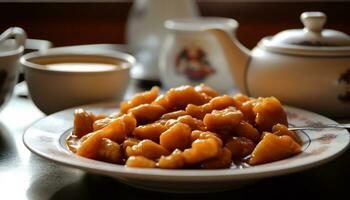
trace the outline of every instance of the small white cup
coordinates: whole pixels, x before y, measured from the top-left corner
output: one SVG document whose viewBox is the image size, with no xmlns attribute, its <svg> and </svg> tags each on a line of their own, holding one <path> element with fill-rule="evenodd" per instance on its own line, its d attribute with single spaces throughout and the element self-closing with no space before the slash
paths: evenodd
<svg viewBox="0 0 350 200">
<path fill-rule="evenodd" d="M 68 108 L 81 105 L 104 101 L 117 101 L 122 99 L 127 87 L 130 76 L 129 75 L 130 68 L 134 65 L 135 61 L 134 57 L 128 54 L 115 51 L 91 51 L 81 52 L 65 50 L 67 51 L 55 50 L 54 48 L 43 52 L 33 52 L 22 56 L 21 60 L 25 73 L 25 77 L 30 95 L 35 105 L 44 113 L 49 114 Z M 56 70 L 45 66 L 54 63 L 77 63 L 81 62 L 113 64 L 117 67 L 101 71 L 88 71 Z"/>
<path fill-rule="evenodd" d="M 17 82 L 20 67 L 19 60 L 24 50 L 24 46 L 26 39 L 26 34 L 24 30 L 18 27 L 12 27 L 3 32 L 0 36 L 0 104 L 2 108 L 11 96 L 14 87 Z"/>
</svg>

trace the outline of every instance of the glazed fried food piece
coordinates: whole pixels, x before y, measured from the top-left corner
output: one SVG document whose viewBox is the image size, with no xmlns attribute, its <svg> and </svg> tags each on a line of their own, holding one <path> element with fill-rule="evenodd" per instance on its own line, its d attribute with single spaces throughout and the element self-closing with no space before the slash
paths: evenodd
<svg viewBox="0 0 350 200">
<path fill-rule="evenodd" d="M 181 116 L 177 118 L 177 122 L 178 121 L 187 125 L 192 129 L 190 130 L 195 130 L 206 131 L 206 128 L 204 124 L 201 120 L 194 118 L 189 115 L 184 115 L 186 116 Z"/>
<path fill-rule="evenodd" d="M 184 150 L 186 148 L 190 146 L 191 129 L 188 125 L 181 123 L 176 123 L 176 124 L 172 126 L 167 130 L 160 135 L 160 145 L 161 145 L 170 151 L 172 151 L 176 149 Z"/>
<path fill-rule="evenodd" d="M 132 156 L 127 159 L 126 164 L 127 167 L 144 168 L 155 168 L 156 166 L 156 162 L 147 158 L 143 156 Z"/>
<path fill-rule="evenodd" d="M 195 130 L 191 132 L 191 138 L 192 144 L 195 140 L 200 139 L 206 139 L 211 138 L 215 140 L 216 140 L 216 141 L 219 145 L 220 146 L 224 145 L 223 144 L 222 140 L 221 140 L 219 135 L 215 133 L 209 131 L 205 131 Z"/>
<path fill-rule="evenodd" d="M 74 119 L 73 134 L 79 138 L 93 131 L 94 116 L 93 114 L 82 109 L 76 109 L 74 113 Z"/>
<path fill-rule="evenodd" d="M 150 91 L 148 91 L 141 93 L 135 95 L 132 99 L 128 101 L 124 101 L 120 103 L 120 109 L 122 113 L 127 113 L 127 111 L 131 108 L 135 107 L 142 104 L 148 104 L 155 100 L 157 98 L 159 91 L 159 87 L 154 86 Z"/>
<path fill-rule="evenodd" d="M 136 145 L 135 145 L 131 147 L 130 146 L 126 148 L 126 153 L 127 157 L 134 156 L 143 156 L 150 159 L 154 160 L 159 158 L 163 155 L 169 155 L 170 153 L 169 151 L 162 146 L 150 140 L 146 140 L 148 139 L 144 140 L 143 140 Z"/>
<path fill-rule="evenodd" d="M 275 97 L 261 98 L 253 98 L 240 94 L 233 96 L 226 95 L 218 96 L 218 92 L 207 86 L 202 84 L 195 87 L 185 86 L 170 89 L 167 93 L 158 96 L 159 88 L 154 86 L 151 90 L 136 95 L 129 101 L 125 101 L 120 104 L 120 113 L 109 115 L 96 115 L 83 110 L 77 110 L 75 114 L 73 134 L 67 140 L 67 144 L 72 152 L 85 157 L 112 163 L 126 163 L 125 165 L 131 167 L 140 167 L 172 169 L 185 168 L 201 168 L 206 169 L 229 168 L 233 162 L 246 162 L 255 165 L 282 159 L 292 156 L 301 151 L 302 142 L 296 133 L 289 131 L 287 125 L 287 117 L 280 102 Z"/>
<path fill-rule="evenodd" d="M 203 120 L 204 125 L 207 127 L 207 130 L 215 132 L 216 131 L 232 131 L 235 126 L 239 124 L 239 123 L 242 119 L 243 115 L 242 115 L 241 111 L 237 110 L 233 107 L 230 107 L 223 110 L 213 110 L 210 114 L 206 114 Z"/>
<path fill-rule="evenodd" d="M 193 87 L 189 86 L 180 86 L 182 87 L 173 88 L 168 91 L 167 94 L 166 93 L 169 103 L 178 109 L 185 109 L 188 104 L 201 105 L 207 102 L 206 98 L 194 89 Z"/>
<path fill-rule="evenodd" d="M 135 138 L 130 137 L 125 140 L 123 142 L 121 146 L 122 146 L 122 149 L 124 153 L 126 152 L 126 148 L 130 146 L 131 147 L 138 144 L 138 143 L 141 141 Z"/>
<path fill-rule="evenodd" d="M 231 151 L 227 148 L 223 148 L 217 156 L 213 158 L 203 161 L 201 168 L 208 169 L 215 169 L 228 168 L 231 166 L 232 162 L 232 156 Z"/>
<path fill-rule="evenodd" d="M 136 124 L 132 116 L 128 115 L 124 115 L 120 117 L 115 119 L 115 120 L 105 127 L 101 129 L 91 133 L 81 138 L 81 143 L 78 149 L 77 148 L 77 153 L 78 155 L 94 159 L 98 159 L 98 152 L 101 142 L 103 138 L 107 138 L 117 143 L 122 143 L 125 139 L 128 133 L 133 131 L 134 127 L 135 129 Z"/>
<path fill-rule="evenodd" d="M 225 147 L 230 150 L 231 154 L 233 159 L 239 159 L 243 158 L 252 153 L 254 149 L 256 144 L 251 140 L 247 138 L 243 137 L 230 137 L 226 142 Z"/>
<path fill-rule="evenodd" d="M 288 130 L 288 127 L 284 126 L 286 125 L 281 124 L 277 124 L 273 126 L 272 130 L 273 134 L 277 135 L 278 136 L 287 135 L 291 137 L 294 141 L 301 145 L 302 144 L 304 143 L 302 141 L 295 132 L 291 131 Z"/>
<path fill-rule="evenodd" d="M 260 139 L 260 134 L 257 129 L 252 126 L 252 125 L 245 121 L 240 121 L 239 124 L 234 127 L 233 133 L 235 136 L 244 137 L 245 137 L 255 142 L 258 142 Z"/>
<path fill-rule="evenodd" d="M 190 149 L 186 149 L 183 153 L 184 158 L 187 165 L 191 165 L 199 163 L 210 158 L 216 157 L 219 153 L 221 149 L 221 145 L 213 138 L 210 138 L 206 139 L 198 139 L 193 142 Z"/>
<path fill-rule="evenodd" d="M 211 112 L 214 110 L 221 110 L 226 108 L 230 106 L 235 106 L 237 102 L 235 101 L 233 97 L 225 95 L 221 96 L 219 96 L 212 99 L 207 103 L 199 106 L 191 104 L 189 104 L 186 108 L 186 113 L 189 115 L 198 119 L 203 119 L 206 114 Z"/>
<path fill-rule="evenodd" d="M 163 107 L 159 105 L 149 104 L 143 104 L 136 107 L 129 109 L 128 113 L 132 113 L 135 117 L 137 120 L 138 124 L 143 124 L 153 122 L 159 119 L 166 111 Z"/>
<path fill-rule="evenodd" d="M 177 149 L 176 149 L 168 156 L 161 156 L 161 157 L 158 162 L 157 165 L 159 168 L 170 169 L 176 169 L 184 167 L 185 163 L 184 157 L 183 156 L 181 150 Z"/>
<path fill-rule="evenodd" d="M 206 95 L 212 98 L 219 96 L 218 92 L 213 89 L 210 87 L 203 84 L 201 84 L 197 86 L 196 85 L 195 90 L 198 92 Z"/>
<path fill-rule="evenodd" d="M 155 105 L 159 105 L 163 107 L 167 112 L 171 112 L 171 111 L 175 110 L 175 109 L 174 105 L 171 104 L 168 99 L 168 96 L 164 95 L 161 95 L 157 97 L 151 104 Z"/>
<path fill-rule="evenodd" d="M 133 135 L 137 137 L 138 138 L 145 139 L 149 139 L 153 141 L 158 142 L 161 134 L 169 128 L 164 124 L 159 123 L 155 122 L 155 123 L 148 124 L 141 126 L 136 127 L 133 133 Z"/>
<path fill-rule="evenodd" d="M 272 128 L 274 125 L 279 123 L 288 126 L 287 117 L 286 113 L 285 113 L 279 100 L 274 97 L 270 97 L 266 98 L 259 98 L 254 107 L 253 106 L 253 110 L 256 115 L 255 122 L 257 127 L 261 132 L 266 131 L 271 132 Z"/>
<path fill-rule="evenodd" d="M 182 110 L 179 110 L 177 111 L 166 113 L 163 115 L 162 115 L 160 119 L 163 120 L 172 119 L 176 119 L 181 116 L 187 115 L 186 111 Z"/>
<path fill-rule="evenodd" d="M 251 124 L 255 124 L 256 113 L 253 110 L 253 109 L 255 105 L 257 100 L 255 99 L 251 99 L 249 100 L 244 102 L 240 104 L 238 104 L 237 109 L 238 109 L 242 112 L 243 116 L 243 120 L 246 121 Z"/>
<path fill-rule="evenodd" d="M 287 158 L 292 156 L 301 152 L 301 146 L 290 137 L 286 135 L 280 136 L 275 135 L 271 133 L 266 133 L 263 138 L 257 145 L 253 152 L 252 151 L 252 156 L 250 160 L 249 159 L 249 164 L 254 165 L 256 165 L 275 161 Z"/>
<path fill-rule="evenodd" d="M 104 161 L 112 163 L 121 163 L 122 159 L 122 154 L 121 149 L 119 144 L 114 142 L 111 140 L 103 137 L 99 147 L 98 154 L 98 159 Z"/>
</svg>

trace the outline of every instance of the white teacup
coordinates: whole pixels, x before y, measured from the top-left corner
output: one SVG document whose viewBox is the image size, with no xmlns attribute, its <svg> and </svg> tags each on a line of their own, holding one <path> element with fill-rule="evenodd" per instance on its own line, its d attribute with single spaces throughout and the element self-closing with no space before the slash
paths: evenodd
<svg viewBox="0 0 350 200">
<path fill-rule="evenodd" d="M 0 36 L 0 102 L 1 108 L 8 101 L 13 91 L 14 86 L 17 82 L 20 67 L 19 60 L 24 50 L 24 46 L 26 39 L 26 34 L 24 30 L 18 27 L 12 27 L 3 32 Z"/>
<path fill-rule="evenodd" d="M 30 95 L 35 105 L 44 113 L 49 114 L 68 108 L 81 105 L 104 101 L 117 101 L 122 99 L 128 84 L 130 68 L 134 65 L 135 60 L 132 55 L 116 51 L 88 51 L 82 52 L 63 50 L 53 48 L 43 52 L 33 52 L 22 56 L 21 60 L 25 73 L 25 77 Z"/>
</svg>

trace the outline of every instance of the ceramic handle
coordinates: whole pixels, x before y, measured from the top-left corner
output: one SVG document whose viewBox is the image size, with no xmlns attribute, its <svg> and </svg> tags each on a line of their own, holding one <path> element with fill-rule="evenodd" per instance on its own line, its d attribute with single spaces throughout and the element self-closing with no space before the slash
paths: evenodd
<svg viewBox="0 0 350 200">
<path fill-rule="evenodd" d="M 300 18 L 306 29 L 313 32 L 320 33 L 322 30 L 325 23 L 327 19 L 327 16 L 322 12 L 305 12 L 301 14 Z"/>
<path fill-rule="evenodd" d="M 18 47 L 25 46 L 26 39 L 27 37 L 25 32 L 22 28 L 16 27 L 13 27 L 9 28 L 4 32 L 0 35 L 0 43 L 10 38 L 14 38 Z"/>
</svg>

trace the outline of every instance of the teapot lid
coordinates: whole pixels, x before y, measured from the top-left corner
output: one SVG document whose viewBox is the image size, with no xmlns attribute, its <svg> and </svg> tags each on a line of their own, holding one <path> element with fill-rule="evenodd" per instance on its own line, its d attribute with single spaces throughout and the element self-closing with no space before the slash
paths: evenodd
<svg viewBox="0 0 350 200">
<path fill-rule="evenodd" d="M 272 37 L 268 37 L 263 39 L 259 45 L 268 50 L 283 53 L 295 54 L 302 55 L 318 55 L 341 56 L 350 55 L 350 36 L 342 32 L 334 30 L 328 29 L 322 29 L 327 19 L 326 15 L 321 12 L 303 12 L 300 17 L 301 20 L 304 25 L 304 29 L 296 29 L 286 30 L 279 33 Z"/>
</svg>

